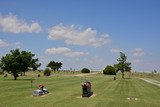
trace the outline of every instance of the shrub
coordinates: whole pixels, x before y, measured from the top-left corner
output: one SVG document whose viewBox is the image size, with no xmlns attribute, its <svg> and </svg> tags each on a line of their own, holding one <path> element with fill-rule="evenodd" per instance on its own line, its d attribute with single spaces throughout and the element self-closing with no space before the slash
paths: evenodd
<svg viewBox="0 0 160 107">
<path fill-rule="evenodd" d="M 115 68 L 110 65 L 107 65 L 105 69 L 103 70 L 103 74 L 112 75 L 116 75 L 116 71 Z"/>
<path fill-rule="evenodd" d="M 49 68 L 46 68 L 44 71 L 44 75 L 46 76 L 50 76 L 51 74 L 51 70 L 50 72 Z"/>
<path fill-rule="evenodd" d="M 80 71 L 83 73 L 90 73 L 90 70 L 86 68 L 84 68 Z"/>
<path fill-rule="evenodd" d="M 40 77 L 40 74 L 38 74 L 38 77 Z"/>
</svg>

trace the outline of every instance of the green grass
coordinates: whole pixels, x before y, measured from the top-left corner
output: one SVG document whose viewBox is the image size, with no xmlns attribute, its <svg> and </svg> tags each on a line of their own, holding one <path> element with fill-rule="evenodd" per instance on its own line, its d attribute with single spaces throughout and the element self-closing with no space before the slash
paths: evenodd
<svg viewBox="0 0 160 107">
<path fill-rule="evenodd" d="M 160 73 L 155 73 L 157 74 L 153 73 L 155 74 L 151 73 L 135 73 L 133 74 L 137 77 L 146 78 L 148 78 L 160 81 Z"/>
<path fill-rule="evenodd" d="M 0 76 L 0 86 L 1 84 L 0 93 L 1 91 L 0 98 L 0 107 L 160 107 L 160 87 L 155 86 L 151 84 L 145 82 L 139 79 L 132 77 L 130 78 L 132 79 L 122 79 L 118 77 L 118 79 L 114 81 L 112 76 L 107 76 L 99 74 L 82 77 L 80 77 L 72 76 L 76 74 L 70 74 L 63 73 L 59 74 L 54 75 L 56 76 L 45 77 L 41 76 L 42 77 L 38 78 L 37 75 L 30 75 L 26 76 L 18 77 L 18 80 L 13 80 L 13 77 L 10 76 L 6 78 Z M 94 92 L 95 96 L 91 98 L 76 98 L 81 96 L 81 83 L 86 79 L 88 79 L 92 84 L 92 91 Z M 41 83 L 45 84 L 46 88 L 48 89 L 50 93 L 48 95 L 39 97 L 33 97 L 32 95 L 32 91 L 38 88 L 38 84 L 42 84 Z M 34 78 L 33 86 L 31 89 L 31 84 L 30 79 Z M 128 98 L 132 98 L 130 100 L 126 99 Z M 136 98 L 137 100 L 133 99 Z"/>
</svg>

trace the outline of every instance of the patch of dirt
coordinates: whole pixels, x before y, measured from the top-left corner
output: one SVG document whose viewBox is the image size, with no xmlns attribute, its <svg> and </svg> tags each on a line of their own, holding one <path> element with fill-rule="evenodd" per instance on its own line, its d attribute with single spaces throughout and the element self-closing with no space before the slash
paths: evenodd
<svg viewBox="0 0 160 107">
<path fill-rule="evenodd" d="M 92 96 L 88 97 L 82 97 L 81 95 L 76 97 L 77 98 L 92 98 L 98 95 L 94 94 Z"/>
</svg>

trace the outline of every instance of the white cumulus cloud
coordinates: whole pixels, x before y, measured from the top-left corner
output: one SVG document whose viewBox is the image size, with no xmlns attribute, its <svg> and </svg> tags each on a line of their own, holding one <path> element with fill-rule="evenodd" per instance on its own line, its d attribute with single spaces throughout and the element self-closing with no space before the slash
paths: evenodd
<svg viewBox="0 0 160 107">
<path fill-rule="evenodd" d="M 6 16 L 4 16 L 0 15 L 0 30 L 4 32 L 8 32 L 17 34 L 19 33 L 30 32 L 28 33 L 36 32 L 36 33 L 41 31 L 41 26 L 36 22 L 32 22 L 34 23 L 29 24 L 23 20 L 19 19 L 15 16 L 11 14 L 10 14 Z"/>
<path fill-rule="evenodd" d="M 45 50 L 46 55 L 47 54 L 51 54 L 56 55 L 57 54 L 58 55 L 62 55 L 70 57 L 79 57 L 89 54 L 86 52 L 75 52 L 68 48 L 64 47 L 60 47 L 58 48 L 49 48 Z"/>
<path fill-rule="evenodd" d="M 60 25 L 53 26 L 49 31 L 48 39 L 51 40 L 64 40 L 66 44 L 73 45 L 79 45 L 81 46 L 88 45 L 92 46 L 97 47 L 101 46 L 110 42 L 112 40 L 108 37 L 110 36 L 107 34 L 98 35 L 96 30 L 91 29 L 93 28 L 88 28 L 83 30 L 79 27 L 77 27 L 74 25 L 69 26 L 65 26 L 62 24 L 58 24 Z"/>
<path fill-rule="evenodd" d="M 70 52 L 72 51 L 68 48 L 64 47 L 59 47 L 61 48 L 52 48 L 46 49 L 45 53 L 50 54 L 65 54 Z"/>
<path fill-rule="evenodd" d="M 8 43 L 1 39 L 0 40 L 0 48 L 8 46 Z"/>
<path fill-rule="evenodd" d="M 133 56 L 136 57 L 140 57 L 144 55 L 145 54 L 142 48 L 136 48 L 131 52 L 133 52 Z"/>
<path fill-rule="evenodd" d="M 121 49 L 119 49 L 113 48 L 109 51 L 111 51 L 111 53 L 119 53 L 123 50 Z"/>
<path fill-rule="evenodd" d="M 66 53 L 65 56 L 72 57 L 79 57 L 84 56 L 88 54 L 87 52 L 68 52 L 70 53 Z"/>
</svg>

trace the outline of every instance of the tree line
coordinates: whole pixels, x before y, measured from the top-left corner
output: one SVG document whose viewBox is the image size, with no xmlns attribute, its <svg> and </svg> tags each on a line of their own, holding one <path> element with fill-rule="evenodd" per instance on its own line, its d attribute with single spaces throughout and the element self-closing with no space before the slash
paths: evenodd
<svg viewBox="0 0 160 107">
<path fill-rule="evenodd" d="M 35 56 L 36 55 L 30 52 L 25 51 L 21 51 L 18 49 L 14 49 L 16 50 L 11 50 L 10 53 L 6 54 L 6 55 L 1 57 L 0 64 L 0 69 L 9 73 L 13 75 L 15 80 L 17 79 L 19 73 L 25 75 L 25 72 L 31 70 L 37 70 L 41 65 L 41 63 L 38 63 L 39 59 L 38 58 L 34 58 Z M 118 63 L 113 65 L 107 65 L 105 69 L 103 70 L 103 74 L 107 74 L 116 75 L 117 72 L 120 71 L 121 71 L 122 75 L 122 78 L 124 78 L 124 72 L 130 72 L 131 70 L 131 63 L 129 62 L 127 62 L 127 57 L 124 53 L 120 52 L 120 57 L 117 59 Z M 62 66 L 62 62 L 60 62 L 50 61 L 47 65 L 48 68 L 45 70 L 47 74 L 45 75 L 50 75 L 50 73 L 49 68 L 53 70 L 54 72 L 59 70 Z M 90 71 L 89 69 L 85 68 L 82 71 L 82 73 L 89 73 Z"/>
<path fill-rule="evenodd" d="M 38 63 L 39 59 L 38 58 L 34 58 L 35 56 L 35 54 L 33 54 L 30 52 L 25 51 L 21 51 L 18 49 L 14 49 L 16 50 L 11 50 L 10 53 L 6 54 L 6 55 L 1 57 L 0 63 L 0 67 L 2 70 L 7 72 L 13 75 L 15 80 L 17 79 L 18 75 L 18 74 L 22 74 L 22 72 L 25 76 L 25 72 L 31 70 L 37 70 L 41 65 L 41 63 Z M 46 66 L 49 67 L 53 70 L 56 71 L 57 69 L 57 71 L 62 67 L 62 63 L 60 62 L 50 61 L 48 65 Z"/>
</svg>

